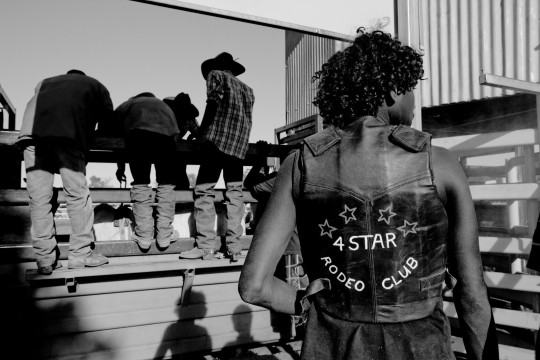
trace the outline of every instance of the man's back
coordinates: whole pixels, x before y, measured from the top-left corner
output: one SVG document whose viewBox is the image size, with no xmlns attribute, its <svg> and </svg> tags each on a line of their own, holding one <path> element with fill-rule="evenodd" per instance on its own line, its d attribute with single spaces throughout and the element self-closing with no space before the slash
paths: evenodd
<svg viewBox="0 0 540 360">
<path fill-rule="evenodd" d="M 24 115 L 20 138 L 66 140 L 71 142 L 83 150 L 88 150 L 88 142 L 97 122 L 107 121 L 112 112 L 112 102 L 108 91 L 100 82 L 89 76 L 78 74 L 64 74 L 43 80 L 37 85 L 35 94 L 28 104 Z"/>
</svg>

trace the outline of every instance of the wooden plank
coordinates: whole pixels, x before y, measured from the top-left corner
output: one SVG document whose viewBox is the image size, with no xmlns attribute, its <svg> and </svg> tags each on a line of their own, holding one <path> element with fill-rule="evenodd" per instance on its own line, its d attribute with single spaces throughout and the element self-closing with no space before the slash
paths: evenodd
<svg viewBox="0 0 540 360">
<path fill-rule="evenodd" d="M 516 347 L 499 344 L 499 360 L 535 360 L 535 354 L 534 350 L 525 349 Z M 466 353 L 464 344 L 462 339 L 457 337 L 452 336 L 452 347 L 453 351 L 465 354 Z"/>
<path fill-rule="evenodd" d="M 432 144 L 438 146 L 443 147 L 451 151 L 458 156 L 467 156 L 480 155 L 487 151 L 497 150 L 506 151 L 517 146 L 534 145 L 538 143 L 538 137 L 536 129 L 524 129 L 511 131 L 471 135 L 456 136 L 454 137 L 433 139 Z"/>
<path fill-rule="evenodd" d="M 182 238 L 170 244 L 167 249 L 163 250 L 157 248 L 154 242 L 148 251 L 142 251 L 135 242 L 128 240 L 95 241 L 95 251 L 109 257 L 128 257 L 148 255 L 157 255 L 161 256 L 171 254 L 179 254 L 180 252 L 190 250 L 195 245 L 195 238 Z M 0 246 L 0 263 L 7 263 L 31 262 L 35 261 L 35 256 L 33 248 L 31 244 L 15 244 L 13 245 L 8 244 Z M 59 256 L 60 260 L 66 260 L 68 256 L 69 246 L 69 242 L 59 242 L 58 247 L 60 252 Z M 248 250 L 253 236 L 248 235 L 240 237 L 243 250 Z M 223 241 L 217 237 L 215 244 L 215 251 L 219 250 Z"/>
<path fill-rule="evenodd" d="M 151 274 L 147 276 L 112 278 L 111 281 L 85 281 L 85 278 L 81 278 L 80 284 L 75 295 L 80 296 L 121 293 L 131 293 L 135 291 L 143 291 L 174 288 L 180 291 L 183 284 L 183 278 L 178 274 L 175 275 L 170 273 L 165 276 L 160 276 L 156 277 Z M 207 268 L 196 270 L 196 275 L 194 279 L 193 286 L 199 286 L 226 283 L 237 283 L 240 275 L 240 269 L 235 268 L 217 269 Z M 52 298 L 71 298 L 74 293 L 69 293 L 65 285 L 62 281 L 57 281 L 53 282 L 49 282 L 44 286 L 32 287 L 32 298 L 36 300 Z"/>
<path fill-rule="evenodd" d="M 537 331 L 540 327 L 540 314 L 516 310 L 503 309 L 494 307 L 493 310 L 494 319 L 496 324 Z M 453 303 L 451 302 L 444 302 L 444 310 L 447 316 L 453 318 L 457 318 L 457 312 Z"/>
<path fill-rule="evenodd" d="M 159 323 L 171 323 L 199 319 L 205 317 L 230 316 L 241 312 L 250 313 L 269 310 L 252 305 L 245 304 L 240 298 L 236 289 L 238 284 L 225 284 L 228 286 L 207 286 L 205 290 L 200 287 L 194 288 L 191 299 L 200 298 L 207 302 L 182 306 L 178 305 L 180 289 L 172 289 L 155 291 L 137 292 L 137 301 L 131 301 L 134 295 L 127 293 L 118 293 L 115 299 L 112 295 L 98 296 L 99 302 L 95 300 L 96 296 L 84 296 L 68 299 L 50 299 L 45 305 L 43 301 L 36 303 L 36 308 L 43 313 L 44 326 L 40 329 L 44 335 L 48 336 L 81 332 L 99 331 L 107 329 L 116 329 L 126 327 L 144 326 Z M 62 315 L 48 310 L 65 306 L 69 304 L 75 310 Z M 222 299 L 218 301 L 209 301 L 206 296 L 222 290 L 216 294 L 217 298 L 221 294 Z M 224 296 L 222 295 L 236 294 L 236 296 Z"/>
<path fill-rule="evenodd" d="M 486 85 L 508 89 L 515 90 L 519 92 L 531 93 L 536 95 L 540 94 L 540 84 L 535 83 L 496 75 L 484 73 L 482 73 L 479 80 L 481 85 Z"/>
<path fill-rule="evenodd" d="M 507 290 L 531 292 L 540 293 L 540 276 L 534 275 L 515 274 L 511 274 L 496 272 L 484 272 L 484 279 L 486 283 L 489 288 L 507 289 Z"/>
<path fill-rule="evenodd" d="M 193 321 L 178 321 L 167 323 L 160 323 L 141 326 L 68 334 L 47 339 L 51 344 L 51 356 L 65 356 L 73 354 L 92 354 L 100 348 L 111 349 L 127 348 L 147 344 L 154 344 L 156 350 L 163 341 L 187 339 L 199 336 L 207 336 L 209 340 L 222 334 L 235 334 L 235 338 L 241 334 L 247 335 L 257 329 L 266 329 L 272 325 L 272 316 L 268 310 L 244 314 L 213 317 L 206 317 Z M 199 351 L 206 348 L 196 347 Z M 239 325 L 239 331 L 234 327 Z M 240 322 L 235 318 L 240 317 Z M 99 344 L 104 346 L 95 346 Z M 249 324 L 249 328 L 245 327 Z"/>
<path fill-rule="evenodd" d="M 470 188 L 472 197 L 474 201 L 485 200 L 536 200 L 540 199 L 540 193 L 539 184 L 533 183 L 515 183 L 511 184 L 478 185 L 471 185 Z"/>
<path fill-rule="evenodd" d="M 157 351 L 168 351 L 166 358 L 172 357 L 197 351 L 215 351 L 220 350 L 226 346 L 230 346 L 244 344 L 255 344 L 259 345 L 264 344 L 273 343 L 281 340 L 281 334 L 270 326 L 268 327 L 254 330 L 250 332 L 249 336 L 240 337 L 238 333 L 234 332 L 216 335 L 210 339 L 206 336 L 195 337 L 187 339 L 175 340 L 165 340 L 158 344 L 145 344 L 112 349 L 106 348 L 100 348 L 92 352 L 93 357 L 103 359 L 126 360 L 145 360 L 155 358 Z M 49 357 L 42 356 L 42 360 L 73 360 L 77 357 L 70 355 Z M 78 358 L 86 358 L 84 353 Z"/>
<path fill-rule="evenodd" d="M 129 189 L 95 189 L 90 189 L 92 203 L 131 203 L 131 201 Z M 0 189 L 0 205 L 28 205 L 29 197 L 26 189 Z M 177 203 L 193 203 L 193 190 L 182 190 L 180 191 L 175 191 L 175 199 Z M 66 203 L 66 198 L 63 189 L 54 188 L 54 197 L 57 203 Z M 220 203 L 224 201 L 225 197 L 225 190 L 217 189 L 214 203 Z M 243 191 L 243 201 L 246 203 L 257 203 L 256 199 L 252 197 L 251 192 Z M 154 202 L 156 191 L 154 188 L 152 196 Z"/>
<path fill-rule="evenodd" d="M 291 123 L 277 128 L 276 127 L 275 132 L 276 134 L 280 133 L 285 132 L 290 129 L 294 129 L 302 126 L 307 124 L 314 123 L 313 126 L 317 122 L 318 118 L 317 120 L 318 115 L 312 115 L 310 116 L 305 118 Z"/>
<path fill-rule="evenodd" d="M 483 253 L 500 253 L 505 254 L 528 255 L 530 251 L 532 244 L 532 238 L 501 237 L 480 236 L 479 240 L 480 250 Z"/>
<path fill-rule="evenodd" d="M 311 128 L 303 129 L 291 135 L 285 137 L 279 140 L 281 144 L 286 144 L 293 145 L 298 143 L 305 138 L 316 133 L 316 131 L 315 126 Z"/>
<path fill-rule="evenodd" d="M 51 275 L 41 275 L 37 273 L 37 269 L 32 269 L 27 271 L 26 279 L 29 281 L 41 281 L 39 280 L 49 281 L 55 279 L 98 277 L 128 274 L 156 273 L 163 272 L 180 271 L 188 269 L 214 268 L 241 267 L 246 259 L 242 258 L 237 262 L 232 263 L 227 259 L 223 259 L 203 260 L 199 259 L 193 260 L 184 260 L 160 262 L 135 262 L 124 264 L 115 264 L 115 258 L 111 258 L 111 263 L 101 266 L 93 268 L 75 269 L 68 269 L 64 267 L 54 271 Z"/>
<path fill-rule="evenodd" d="M 113 151 L 123 151 L 125 146 L 123 138 L 100 137 L 96 137 L 93 141 L 88 159 L 91 162 L 104 162 L 115 163 L 117 159 Z M 199 151 L 199 146 L 197 142 L 188 140 L 179 140 L 177 143 L 177 151 L 182 154 L 183 158 L 191 164 L 196 164 L 200 163 Z M 19 135 L 19 131 L 0 131 L 0 146 L 14 146 Z M 268 150 L 269 152 L 268 157 L 279 157 L 284 156 L 294 148 L 287 145 L 281 145 L 269 144 Z M 255 143 L 249 144 L 244 165 L 248 166 L 254 164 L 258 156 L 257 151 L 257 147 Z M 20 158 L 22 159 L 22 153 Z"/>
</svg>

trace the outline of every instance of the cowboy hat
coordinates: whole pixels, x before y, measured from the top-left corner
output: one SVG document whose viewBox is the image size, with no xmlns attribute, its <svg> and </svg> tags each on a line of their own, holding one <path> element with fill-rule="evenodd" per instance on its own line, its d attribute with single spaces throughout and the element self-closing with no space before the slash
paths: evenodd
<svg viewBox="0 0 540 360">
<path fill-rule="evenodd" d="M 192 104 L 189 95 L 185 93 L 181 92 L 175 97 L 167 97 L 163 99 L 163 103 L 164 102 L 172 108 L 175 113 L 183 114 L 186 112 L 190 113 L 191 117 L 195 118 L 195 117 L 199 116 L 199 112 L 195 105 Z"/>
<path fill-rule="evenodd" d="M 204 61 L 201 65 L 202 76 L 206 79 L 209 72 L 213 70 L 230 70 L 233 74 L 233 75 L 237 76 L 245 72 L 244 66 L 234 60 L 231 54 L 226 52 L 222 52 L 215 57 Z"/>
</svg>

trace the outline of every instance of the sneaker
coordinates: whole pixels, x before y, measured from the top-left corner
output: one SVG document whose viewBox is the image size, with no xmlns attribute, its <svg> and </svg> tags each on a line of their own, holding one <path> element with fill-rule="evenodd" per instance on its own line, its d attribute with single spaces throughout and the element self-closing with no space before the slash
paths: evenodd
<svg viewBox="0 0 540 360">
<path fill-rule="evenodd" d="M 160 240 L 161 239 L 156 239 L 157 244 L 159 248 L 164 249 L 168 248 L 170 244 L 171 243 L 177 241 L 179 238 L 179 234 L 175 229 L 173 232 L 168 238 Z"/>
<path fill-rule="evenodd" d="M 180 253 L 180 258 L 189 259 L 197 259 L 210 260 L 214 259 L 214 250 L 212 249 L 207 249 L 193 248 L 192 250 L 186 251 Z"/>
<path fill-rule="evenodd" d="M 140 249 L 144 251 L 149 250 L 153 242 L 152 239 L 147 239 L 141 238 L 134 234 L 132 234 L 131 239 L 129 239 L 137 243 Z"/>
<path fill-rule="evenodd" d="M 61 268 L 62 266 L 61 262 L 57 261 L 51 265 L 47 266 L 38 267 L 38 273 L 42 275 L 51 275 L 54 269 L 55 270 Z"/>
<path fill-rule="evenodd" d="M 108 258 L 98 253 L 92 252 L 88 256 L 78 257 L 68 257 L 68 269 L 80 269 L 86 267 L 95 267 L 103 265 L 109 262 Z"/>
</svg>

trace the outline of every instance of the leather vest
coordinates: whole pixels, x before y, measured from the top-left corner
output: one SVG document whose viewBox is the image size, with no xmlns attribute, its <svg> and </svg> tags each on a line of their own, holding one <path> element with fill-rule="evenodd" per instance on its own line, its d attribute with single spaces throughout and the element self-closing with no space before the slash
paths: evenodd
<svg viewBox="0 0 540 360">
<path fill-rule="evenodd" d="M 389 323 L 419 319 L 430 315 L 440 299 L 446 271 L 447 215 L 433 182 L 430 135 L 403 125 L 395 126 L 388 125 L 373 117 L 367 117 L 357 120 L 362 123 L 352 134 L 332 127 L 306 139 L 297 159 L 299 185 L 294 189 L 297 212 L 297 223 L 304 260 L 304 266 L 309 279 L 330 279 L 331 289 L 314 294 L 314 300 L 318 309 L 341 319 L 360 322 Z"/>
</svg>

